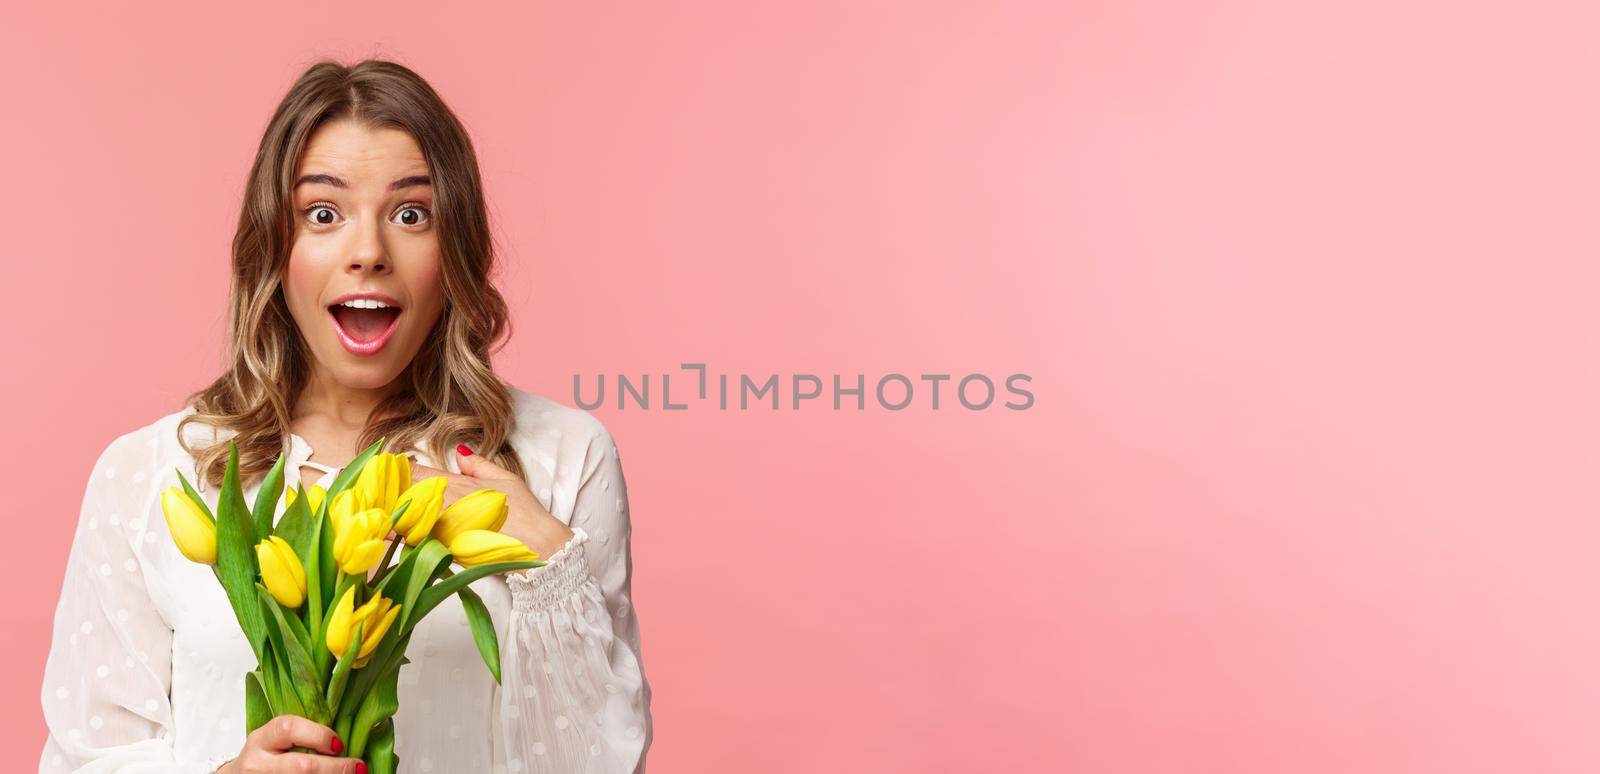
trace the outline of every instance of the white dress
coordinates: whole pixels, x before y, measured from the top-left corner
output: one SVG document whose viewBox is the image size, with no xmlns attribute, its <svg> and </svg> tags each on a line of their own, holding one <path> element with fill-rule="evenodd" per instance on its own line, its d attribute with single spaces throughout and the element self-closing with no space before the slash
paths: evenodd
<svg viewBox="0 0 1600 774">
<path fill-rule="evenodd" d="M 651 690 L 643 674 L 636 613 L 631 602 L 630 526 L 625 483 L 613 439 L 598 418 L 512 386 L 516 414 L 513 438 L 531 490 L 553 515 L 571 527 L 575 536 L 541 568 L 481 579 L 471 586 L 487 604 L 499 629 L 503 684 L 497 686 L 477 653 L 460 601 L 453 595 L 419 623 L 407 650 L 411 663 L 401 667 L 395 734 L 402 772 L 642 772 L 652 737 Z M 243 674 L 255 667 L 253 654 L 211 569 L 184 559 L 172 542 L 160 505 L 160 493 L 183 473 L 215 510 L 217 488 L 200 486 L 193 458 L 178 445 L 177 422 L 194 409 L 188 407 L 114 439 L 98 457 L 87 483 L 57 610 L 41 695 L 49 735 L 40 758 L 40 772 L 211 772 L 244 744 Z M 313 449 L 296 434 L 284 476 L 290 487 L 299 484 L 302 464 L 326 471 L 319 483 L 329 486 L 337 469 L 307 461 Z M 419 446 L 405 453 L 420 464 L 460 473 L 453 456 L 441 466 Z M 191 422 L 189 437 L 226 439 L 234 433 Z M 245 490 L 245 501 L 253 504 L 258 481 Z"/>
</svg>

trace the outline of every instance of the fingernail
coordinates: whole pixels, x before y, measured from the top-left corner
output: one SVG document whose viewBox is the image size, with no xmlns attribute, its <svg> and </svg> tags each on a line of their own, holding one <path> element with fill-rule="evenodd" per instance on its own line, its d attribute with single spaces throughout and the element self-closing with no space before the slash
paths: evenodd
<svg viewBox="0 0 1600 774">
<path fill-rule="evenodd" d="M 367 765 L 363 762 L 358 763 L 357 770 L 357 774 L 368 774 L 368 770 Z"/>
<path fill-rule="evenodd" d="M 463 456 L 470 456 L 474 453 L 466 444 L 462 443 L 457 446 L 457 453 Z"/>
<path fill-rule="evenodd" d="M 342 752 L 344 748 L 342 741 L 335 735 L 332 742 L 332 746 L 334 754 L 338 754 Z"/>
</svg>

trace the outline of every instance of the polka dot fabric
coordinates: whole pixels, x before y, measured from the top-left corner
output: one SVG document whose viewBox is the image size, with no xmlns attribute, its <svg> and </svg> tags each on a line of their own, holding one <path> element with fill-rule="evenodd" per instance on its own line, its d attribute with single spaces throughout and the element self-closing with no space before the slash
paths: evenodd
<svg viewBox="0 0 1600 774">
<path fill-rule="evenodd" d="M 503 684 L 497 685 L 478 657 L 463 609 L 455 596 L 434 610 L 415 630 L 399 682 L 401 709 L 394 719 L 402 771 L 643 773 L 652 735 L 650 687 L 643 672 L 637 614 L 631 600 L 630 514 L 618 449 L 606 428 L 591 414 L 512 387 L 517 419 L 513 437 L 532 491 L 575 536 L 541 568 L 478 580 L 473 585 L 499 625 Z M 195 483 L 194 461 L 177 443 L 177 422 L 194 410 L 186 408 L 113 440 L 98 457 L 86 484 L 57 609 L 41 695 L 48 732 L 39 771 L 210 772 L 237 753 L 244 742 L 243 675 L 254 666 L 254 658 L 210 569 L 184 560 L 171 541 L 158 499 L 167 486 L 179 485 L 175 468 Z M 285 474 L 290 486 L 299 485 L 302 466 L 326 471 L 320 482 L 327 487 L 338 470 L 307 460 L 313 451 L 304 438 L 292 435 Z M 459 472 L 452 455 L 441 465 L 419 447 L 406 453 L 422 464 Z M 196 441 L 230 435 L 193 424 L 184 430 Z M 216 491 L 201 492 L 215 509 Z M 245 501 L 253 502 L 257 484 L 246 490 Z"/>
</svg>

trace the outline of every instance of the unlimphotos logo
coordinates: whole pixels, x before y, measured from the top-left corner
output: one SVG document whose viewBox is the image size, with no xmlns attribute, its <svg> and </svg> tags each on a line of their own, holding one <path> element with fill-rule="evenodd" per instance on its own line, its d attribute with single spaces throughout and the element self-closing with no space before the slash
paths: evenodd
<svg viewBox="0 0 1600 774">
<path fill-rule="evenodd" d="M 732 375 L 736 382 L 730 391 L 730 374 L 716 373 L 715 409 L 728 410 L 732 398 L 739 409 L 798 410 L 808 406 L 815 411 L 831 402 L 831 410 L 838 411 L 853 403 L 853 410 L 865 410 L 869 394 L 881 408 L 891 411 L 903 410 L 922 400 L 930 410 L 940 410 L 953 403 L 946 395 L 941 395 L 941 386 L 949 382 L 948 391 L 954 394 L 954 402 L 967 410 L 978 411 L 994 408 L 999 391 L 993 378 L 981 373 L 966 374 L 958 379 L 947 373 L 920 374 L 914 379 L 898 372 L 879 376 L 870 391 L 866 374 L 831 374 L 831 391 L 821 376 L 807 373 L 793 373 L 784 378 L 775 373 L 755 377 L 742 373 Z M 614 400 L 617 409 L 627 409 L 630 398 L 638 409 L 688 410 L 692 405 L 710 405 L 711 380 L 705 363 L 682 363 L 679 368 L 697 374 L 696 396 L 674 403 L 670 373 L 640 375 L 637 381 L 624 374 L 615 374 Z M 1034 394 L 1022 385 L 1032 381 L 1028 374 L 1014 373 L 1003 378 L 1004 390 L 1020 400 L 999 403 L 1003 408 L 1020 411 L 1030 409 L 1035 403 Z M 574 374 L 573 383 L 575 404 L 586 411 L 599 408 L 607 404 L 607 379 L 605 373 L 596 376 L 592 399 L 586 398 L 582 375 Z M 652 404 L 651 386 L 654 381 L 660 385 L 659 404 Z"/>
</svg>

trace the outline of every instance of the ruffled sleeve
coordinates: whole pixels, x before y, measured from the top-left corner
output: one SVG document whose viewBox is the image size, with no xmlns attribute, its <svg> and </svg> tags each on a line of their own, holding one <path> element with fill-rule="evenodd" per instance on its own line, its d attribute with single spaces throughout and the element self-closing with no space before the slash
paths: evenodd
<svg viewBox="0 0 1600 774">
<path fill-rule="evenodd" d="M 572 520 L 573 537 L 541 567 L 506 576 L 513 600 L 503 648 L 502 688 L 498 702 L 501 749 L 508 771 L 567 773 L 643 774 L 651 738 L 650 689 L 643 674 L 636 613 L 631 601 L 631 533 L 625 483 L 613 439 L 595 419 L 595 433 L 587 448 Z"/>
<path fill-rule="evenodd" d="M 142 499 L 154 492 L 147 471 L 149 455 L 126 435 L 109 444 L 94 464 L 83 497 L 55 616 L 41 695 L 48 736 L 40 758 L 40 772 L 176 772 L 205 774 L 213 769 L 208 764 L 178 761 L 173 752 L 174 731 L 169 693 L 172 632 L 148 594 L 144 566 L 131 544 L 129 522 L 143 516 Z"/>
</svg>

